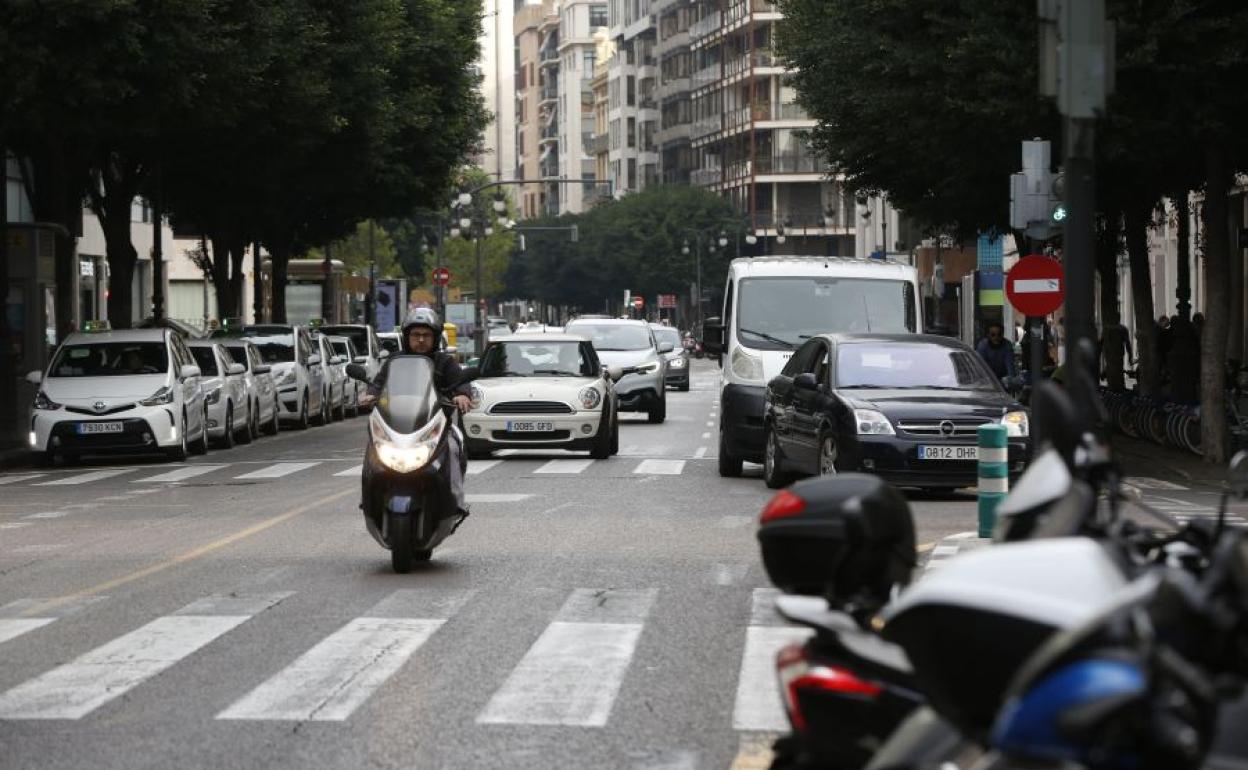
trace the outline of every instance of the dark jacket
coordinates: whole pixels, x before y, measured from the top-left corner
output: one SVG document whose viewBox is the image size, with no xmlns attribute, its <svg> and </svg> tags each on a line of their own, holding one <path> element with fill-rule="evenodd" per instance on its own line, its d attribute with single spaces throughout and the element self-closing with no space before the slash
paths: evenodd
<svg viewBox="0 0 1248 770">
<path fill-rule="evenodd" d="M 471 384 L 463 381 L 463 370 L 450 354 L 439 351 L 434 351 L 426 356 L 432 359 L 434 368 L 434 387 L 443 398 L 449 398 L 460 395 L 471 397 Z M 387 381 L 389 365 L 394 358 L 387 358 L 376 376 L 369 386 L 368 393 L 375 397 L 379 396 Z"/>
<path fill-rule="evenodd" d="M 1002 378 L 1015 376 L 1015 367 L 1013 345 L 1007 340 L 1002 339 L 1000 343 L 994 346 L 986 337 L 980 341 L 977 347 L 977 352 L 997 377 Z"/>
</svg>

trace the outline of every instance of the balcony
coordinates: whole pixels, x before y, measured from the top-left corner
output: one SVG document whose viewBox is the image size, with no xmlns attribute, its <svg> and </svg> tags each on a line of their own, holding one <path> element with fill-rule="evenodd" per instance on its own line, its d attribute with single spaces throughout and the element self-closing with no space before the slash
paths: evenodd
<svg viewBox="0 0 1248 770">
<path fill-rule="evenodd" d="M 721 114 L 696 120 L 692 123 L 691 132 L 691 138 L 695 140 L 722 130 L 723 124 L 723 119 Z"/>
<path fill-rule="evenodd" d="M 589 152 L 595 155 L 605 153 L 609 151 L 609 134 L 598 134 L 593 136 L 592 142 L 588 146 Z"/>
<path fill-rule="evenodd" d="M 558 178 L 560 174 L 557 158 L 551 157 L 539 164 L 539 172 L 542 179 Z"/>
<path fill-rule="evenodd" d="M 652 96 L 643 96 L 638 103 L 638 107 L 642 109 L 658 109 L 658 105 L 656 99 Z"/>
<path fill-rule="evenodd" d="M 724 113 L 724 129 L 731 130 L 748 126 L 753 118 L 753 114 L 766 114 L 767 106 L 755 106 L 759 113 L 755 113 L 748 107 L 743 107 L 735 110 L 731 110 Z"/>
<path fill-rule="evenodd" d="M 553 140 L 558 140 L 559 128 L 557 124 L 553 123 L 549 125 L 542 125 L 540 133 L 540 137 L 542 141 Z"/>
<path fill-rule="evenodd" d="M 781 103 L 779 109 L 777 119 L 788 120 L 811 120 L 810 116 L 802 106 L 796 103 Z"/>
<path fill-rule="evenodd" d="M 543 85 L 539 92 L 539 102 L 557 101 L 558 97 L 558 90 L 557 83 L 550 82 L 544 85 Z"/>
<path fill-rule="evenodd" d="M 693 88 L 699 88 L 708 86 L 717 82 L 721 79 L 722 74 L 720 65 L 718 63 L 711 66 L 695 71 L 691 79 Z"/>
<path fill-rule="evenodd" d="M 717 10 L 699 20 L 691 25 L 689 31 L 691 40 L 697 40 L 710 35 L 719 30 L 722 24 L 722 18 L 721 13 Z"/>
<path fill-rule="evenodd" d="M 802 174 L 825 173 L 830 172 L 830 166 L 826 160 L 814 156 L 793 154 L 777 154 L 779 155 L 761 157 L 756 159 L 755 172 L 759 174 Z"/>
<path fill-rule="evenodd" d="M 559 60 L 560 56 L 558 52 L 555 48 L 544 48 L 540 53 L 540 61 L 542 65 L 557 64 Z"/>
<path fill-rule="evenodd" d="M 699 169 L 693 170 L 690 174 L 690 180 L 692 184 L 704 186 L 716 184 L 722 181 L 723 177 L 723 172 L 722 168 L 717 167 L 713 168 Z"/>
</svg>

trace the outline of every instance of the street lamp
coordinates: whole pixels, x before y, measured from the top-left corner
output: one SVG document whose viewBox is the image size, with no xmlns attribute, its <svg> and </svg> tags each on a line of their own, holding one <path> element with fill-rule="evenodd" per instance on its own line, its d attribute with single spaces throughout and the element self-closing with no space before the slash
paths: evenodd
<svg viewBox="0 0 1248 770">
<path fill-rule="evenodd" d="M 718 237 L 718 245 L 722 248 L 726 248 L 728 241 L 727 235 L 725 231 L 721 230 Z"/>
</svg>

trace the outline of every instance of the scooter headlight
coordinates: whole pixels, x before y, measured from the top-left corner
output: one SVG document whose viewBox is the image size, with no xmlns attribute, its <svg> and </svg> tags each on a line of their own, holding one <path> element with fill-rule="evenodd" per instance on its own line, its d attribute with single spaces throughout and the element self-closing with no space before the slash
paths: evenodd
<svg viewBox="0 0 1248 770">
<path fill-rule="evenodd" d="M 415 434 L 392 434 L 381 419 L 378 411 L 374 411 L 370 421 L 370 430 L 374 448 L 381 463 L 391 470 L 400 473 L 410 473 L 426 465 L 433 457 L 447 422 L 444 412 L 440 412 L 429 424 Z"/>
</svg>

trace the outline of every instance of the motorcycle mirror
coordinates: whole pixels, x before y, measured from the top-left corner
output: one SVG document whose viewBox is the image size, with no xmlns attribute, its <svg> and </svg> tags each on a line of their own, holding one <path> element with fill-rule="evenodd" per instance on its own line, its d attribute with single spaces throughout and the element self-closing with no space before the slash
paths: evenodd
<svg viewBox="0 0 1248 770">
<path fill-rule="evenodd" d="M 624 367 L 616 366 L 609 366 L 605 368 L 607 375 L 613 382 L 617 382 L 625 376 L 626 371 Z"/>
<path fill-rule="evenodd" d="M 1042 381 L 1034 390 L 1031 397 L 1031 404 L 1034 415 L 1033 424 L 1044 429 L 1043 438 L 1059 453 L 1069 466 L 1073 461 L 1074 452 L 1080 440 L 1079 427 L 1081 423 L 1078 411 L 1067 392 L 1058 385 L 1050 381 Z"/>
<path fill-rule="evenodd" d="M 1241 450 L 1234 455 L 1229 466 L 1227 477 L 1231 492 L 1236 497 L 1242 499 L 1248 496 L 1248 451 Z"/>
<path fill-rule="evenodd" d="M 349 377 L 356 380 L 364 382 L 368 382 L 369 380 L 366 369 L 361 364 L 355 363 L 351 363 L 346 366 L 346 372 Z"/>
</svg>

